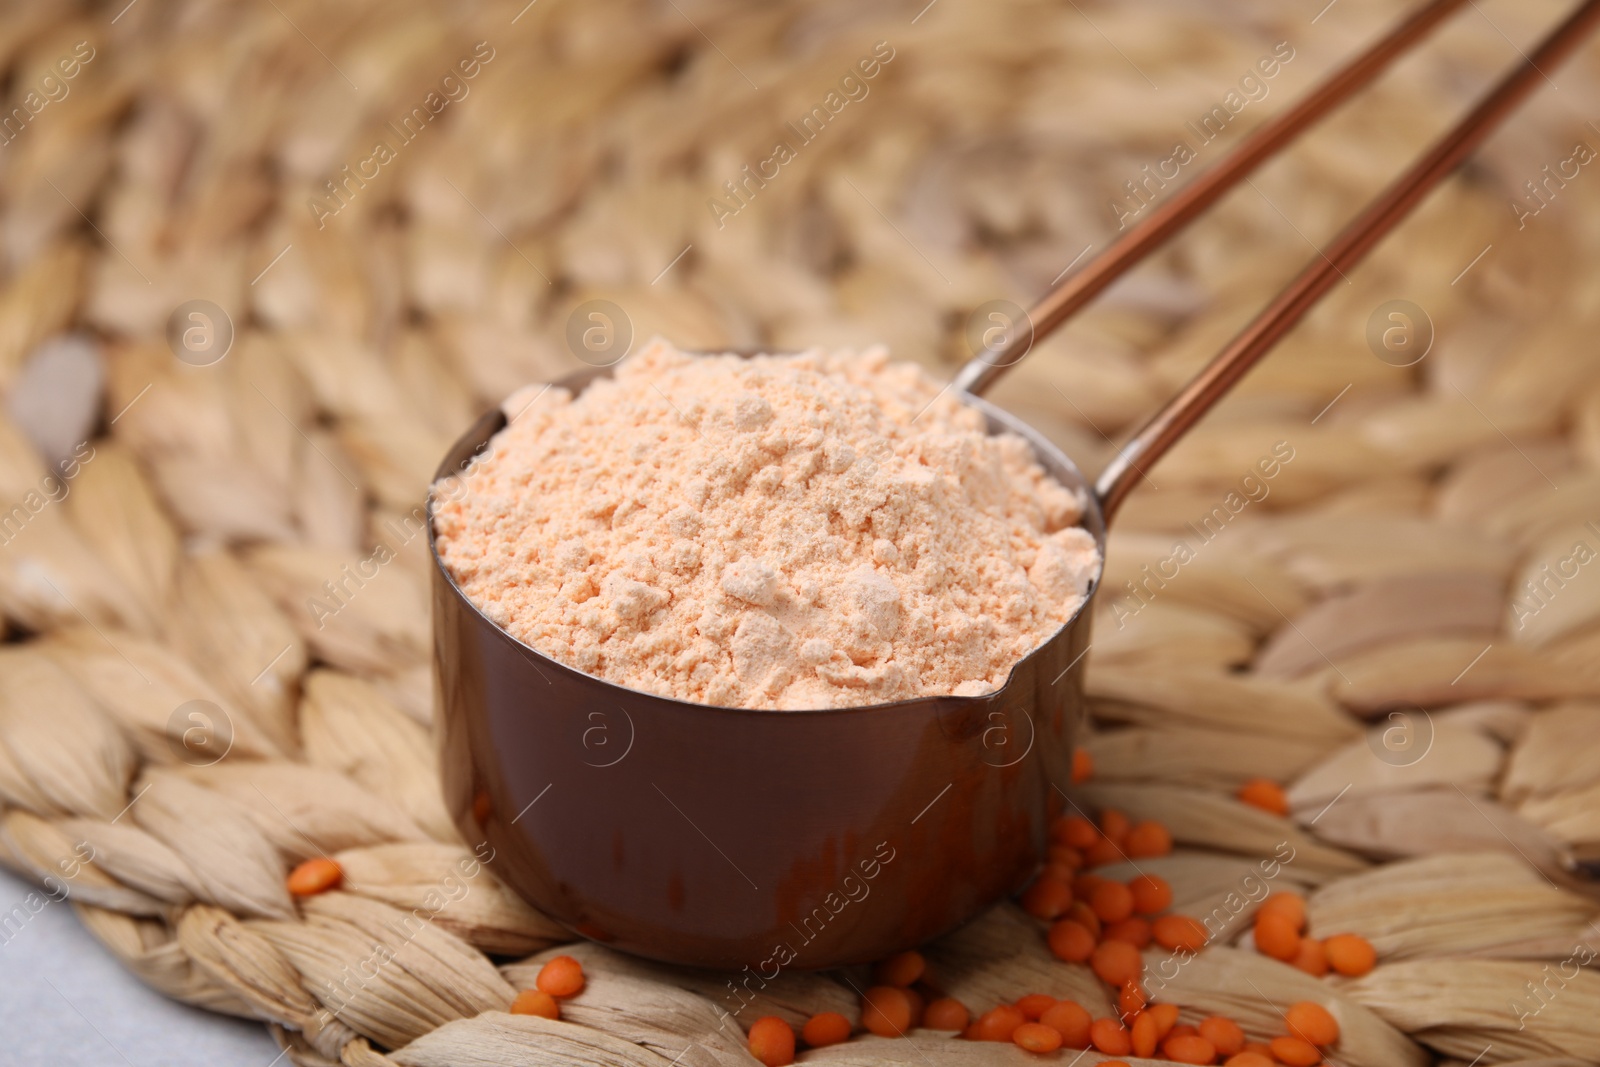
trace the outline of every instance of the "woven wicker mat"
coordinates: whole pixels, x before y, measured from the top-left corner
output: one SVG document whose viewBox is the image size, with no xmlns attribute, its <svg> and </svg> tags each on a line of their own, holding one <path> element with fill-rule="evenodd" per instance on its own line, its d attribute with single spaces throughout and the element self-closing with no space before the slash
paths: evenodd
<svg viewBox="0 0 1600 1067">
<path fill-rule="evenodd" d="M 966 317 L 987 300 L 1032 294 L 1395 17 L 1378 0 L 1280 4 L 775 2 L 757 8 L 710 0 L 403 5 L 114 0 L 110 5 L 20 4 L 0 15 L 5 87 L 0 454 L 0 859 L 67 901 L 110 954 L 171 998 L 266 1022 L 297 1064 L 750 1064 L 720 981 L 577 944 L 475 867 L 445 816 L 431 766 L 425 547 L 415 520 L 431 467 L 473 415 L 518 386 L 580 367 L 566 345 L 573 310 L 592 298 L 613 301 L 636 339 L 658 331 L 688 346 L 886 343 L 946 374 L 966 352 Z M 1588 51 L 1360 269 L 1138 490 L 1113 537 L 1089 674 L 1097 771 L 1081 802 L 1167 823 L 1178 850 L 1143 866 L 1172 880 L 1180 911 L 1241 917 L 1156 997 L 1274 1035 L 1281 1005 L 1315 994 L 1339 1013 L 1343 1066 L 1600 1062 L 1597 902 L 1581 871 L 1600 851 L 1600 252 L 1596 50 Z M 1485 0 L 1012 373 L 997 395 L 1092 469 L 1383 181 L 1557 14 L 1559 5 Z M 1105 1004 L 1088 971 L 1052 959 L 1036 922 L 1008 903 L 927 951 L 943 983 L 974 1010 L 1036 990 Z M 1314 979 L 1252 950 L 1242 878 L 1280 848 L 1294 849 L 1277 882 L 1309 892 L 1312 931 L 1365 934 L 1381 962 L 1360 980 Z M 1023 1062 L 1020 1050 L 919 1032 L 906 1041 L 859 1038 L 803 1058 L 844 1064 Z M 504 1011 L 556 946 L 584 960 L 591 983 L 555 1023 Z M 782 974 L 740 1018 L 857 1009 L 841 975 Z M 344 889 L 296 903 L 283 887 L 289 865 L 322 852 L 344 865 Z M 1289 785 L 1290 818 L 1242 805 L 1233 793 L 1255 775 Z M 798 145 L 764 183 L 747 178 L 782 138 Z M 829 122 L 805 142 L 788 125 L 820 106 Z M 873 77 L 840 83 L 877 51 Z"/>
</svg>

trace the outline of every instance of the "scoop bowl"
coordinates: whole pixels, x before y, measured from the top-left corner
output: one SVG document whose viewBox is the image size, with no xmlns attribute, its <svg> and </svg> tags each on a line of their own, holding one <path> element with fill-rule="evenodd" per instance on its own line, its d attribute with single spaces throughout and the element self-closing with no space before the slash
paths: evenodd
<svg viewBox="0 0 1600 1067">
<path fill-rule="evenodd" d="M 947 932 L 1023 886 L 1044 857 L 1049 817 L 1065 805 L 1075 739 L 1084 713 L 1081 660 L 1089 642 L 1088 606 L 1100 577 L 1073 618 L 1013 668 L 1005 687 L 985 696 L 921 698 L 865 707 L 779 711 L 699 705 L 628 688 L 571 669 L 511 636 L 473 605 L 439 558 L 429 503 L 438 746 L 446 805 L 465 840 L 479 847 L 498 877 L 540 911 L 582 936 L 631 953 L 680 964 L 750 971 L 745 981 L 768 980 L 787 967 L 813 969 L 874 960 Z M 1046 472 L 1085 499 L 1084 520 L 1104 558 L 1105 526 L 1096 496 L 1075 466 L 1036 430 L 979 397 L 960 397 L 984 415 L 990 433 L 1008 431 L 1027 439 Z M 498 409 L 482 417 L 447 454 L 435 479 L 461 472 L 507 422 Z M 604 371 L 586 371 L 556 384 L 578 392 Z"/>
</svg>

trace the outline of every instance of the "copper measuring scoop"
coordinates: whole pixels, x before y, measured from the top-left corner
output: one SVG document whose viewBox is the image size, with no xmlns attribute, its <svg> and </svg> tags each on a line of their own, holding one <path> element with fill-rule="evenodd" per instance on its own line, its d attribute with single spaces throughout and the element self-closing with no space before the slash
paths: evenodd
<svg viewBox="0 0 1600 1067">
<path fill-rule="evenodd" d="M 874 960 L 942 934 L 1019 888 L 1033 875 L 1044 853 L 1048 818 L 1066 805 L 1074 739 L 1084 711 L 1082 674 L 1097 578 L 1075 617 L 1014 667 L 1005 688 L 983 696 L 922 698 L 859 708 L 772 711 L 704 706 L 625 688 L 567 667 L 510 636 L 473 606 L 437 557 L 430 504 L 438 736 L 446 802 L 465 841 L 486 842 L 495 874 L 536 907 L 580 935 L 640 955 L 683 964 L 745 970 L 730 980 L 726 1011 L 735 1016 L 753 991 L 782 971 Z M 1093 485 L 1041 433 L 979 397 L 1039 337 L 1053 329 L 1310 124 L 1373 78 L 1465 1 L 1433 0 L 1130 229 L 1103 254 L 1044 297 L 1030 313 L 1031 330 L 1017 330 L 963 367 L 952 383 L 994 432 L 1012 432 L 1028 440 L 1045 471 L 1085 499 L 1084 525 L 1104 553 L 1107 524 L 1140 476 L 1292 327 L 1330 287 L 1478 145 L 1600 21 L 1600 0 L 1588 0 L 1432 148 L 1382 193 L 1122 449 Z M 453 446 L 435 477 L 459 473 L 507 422 L 497 410 L 484 417 Z M 604 372 L 595 370 L 558 383 L 577 391 Z"/>
</svg>

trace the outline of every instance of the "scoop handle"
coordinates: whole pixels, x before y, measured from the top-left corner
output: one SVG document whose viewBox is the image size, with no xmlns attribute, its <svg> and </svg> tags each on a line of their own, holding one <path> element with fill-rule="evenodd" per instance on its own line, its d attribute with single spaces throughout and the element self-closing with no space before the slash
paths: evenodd
<svg viewBox="0 0 1600 1067">
<path fill-rule="evenodd" d="M 1108 523 L 1139 478 L 1299 321 L 1334 284 L 1340 280 L 1438 184 L 1476 148 L 1600 23 L 1600 0 L 1587 0 L 1515 67 L 1469 113 L 1385 189 L 1231 341 L 1130 439 L 1098 477 L 1094 489 Z"/>
<path fill-rule="evenodd" d="M 1055 286 L 1027 312 L 1027 323 L 1010 324 L 1003 339 L 963 365 L 953 380 L 954 387 L 979 396 L 1027 354 L 1032 344 L 1060 326 L 1124 273 L 1143 260 L 1325 114 L 1362 89 L 1466 2 L 1462 0 L 1431 0 L 1417 8 L 1369 48 L 1332 73 L 1288 109 L 1258 126 L 1219 162 L 1200 173 L 1162 202 L 1147 208 L 1143 218 L 1121 233 L 1105 250 Z"/>
</svg>

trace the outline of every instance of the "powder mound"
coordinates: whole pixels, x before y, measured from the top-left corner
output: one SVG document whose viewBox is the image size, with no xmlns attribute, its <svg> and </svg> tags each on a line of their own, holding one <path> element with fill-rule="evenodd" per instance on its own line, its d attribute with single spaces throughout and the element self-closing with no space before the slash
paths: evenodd
<svg viewBox="0 0 1600 1067">
<path fill-rule="evenodd" d="M 558 388 L 530 387 L 505 401 L 510 423 L 467 470 L 434 486 L 437 544 L 443 561 L 469 599 L 509 633 L 559 662 L 624 686 L 690 701 L 724 706 L 787 709 L 861 706 L 931 695 L 977 695 L 1003 687 L 1012 667 L 1073 617 L 1101 563 L 1093 537 L 1078 525 L 1083 501 L 1043 472 L 1025 439 L 985 433 L 984 421 L 913 364 L 890 362 L 885 350 L 756 357 L 691 357 L 656 339 L 576 398 Z"/>
</svg>

